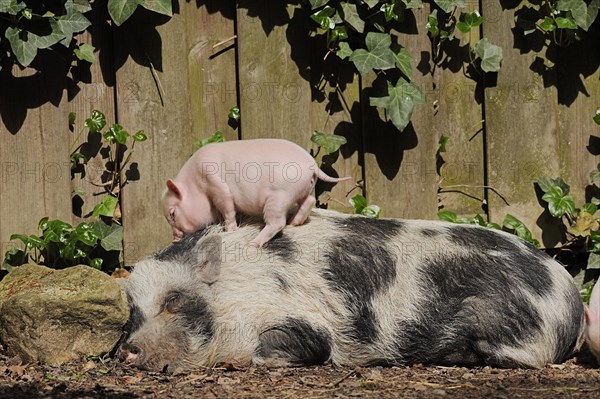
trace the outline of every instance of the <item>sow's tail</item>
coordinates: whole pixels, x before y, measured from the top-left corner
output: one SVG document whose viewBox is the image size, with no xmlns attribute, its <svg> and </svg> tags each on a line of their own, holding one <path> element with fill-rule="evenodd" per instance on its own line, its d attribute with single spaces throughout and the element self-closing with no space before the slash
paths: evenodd
<svg viewBox="0 0 600 399">
<path fill-rule="evenodd" d="M 351 177 L 334 178 L 334 177 L 329 176 L 324 172 L 321 169 L 317 168 L 317 175 L 318 179 L 327 182 L 332 183 L 336 183 L 341 181 L 345 181 L 351 179 Z"/>
<path fill-rule="evenodd" d="M 586 339 L 588 346 L 596 358 L 600 365 L 600 283 L 597 282 L 592 291 L 589 304 L 585 309 L 586 329 Z"/>
</svg>

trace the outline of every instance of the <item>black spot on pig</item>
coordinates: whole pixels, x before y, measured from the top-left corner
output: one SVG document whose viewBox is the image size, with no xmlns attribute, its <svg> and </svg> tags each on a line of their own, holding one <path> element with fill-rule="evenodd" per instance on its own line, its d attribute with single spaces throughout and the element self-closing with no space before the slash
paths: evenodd
<svg viewBox="0 0 600 399">
<path fill-rule="evenodd" d="M 404 222 L 393 219 L 379 219 L 357 216 L 352 217 L 336 218 L 334 220 L 339 227 L 347 232 L 353 233 L 364 237 L 368 237 L 377 240 L 384 240 L 397 234 L 404 226 Z"/>
<path fill-rule="evenodd" d="M 195 257 L 197 256 L 193 250 L 199 239 L 200 239 L 208 232 L 205 230 L 200 230 L 192 234 L 186 235 L 179 241 L 174 243 L 155 254 L 154 258 L 159 261 L 169 262 L 174 261 L 178 261 L 182 263 L 186 263 L 190 262 L 195 263 Z"/>
<path fill-rule="evenodd" d="M 373 343 L 377 337 L 376 319 L 372 307 L 372 298 L 380 291 L 386 289 L 395 282 L 396 274 L 396 259 L 385 245 L 386 240 L 379 235 L 374 236 L 352 233 L 332 241 L 325 253 L 327 266 L 322 273 L 322 277 L 326 279 L 330 288 L 342 294 L 345 298 L 345 305 L 351 310 L 353 330 L 348 332 L 353 338 L 362 343 Z M 364 219 L 369 220 L 377 222 L 373 219 Z"/>
<path fill-rule="evenodd" d="M 518 279 L 538 295 L 543 296 L 552 290 L 552 280 L 548 269 L 544 261 L 550 259 L 548 255 L 538 250 L 530 244 L 515 237 L 508 237 L 493 230 L 471 226 L 454 226 L 447 231 L 450 240 L 461 247 L 472 248 L 480 253 L 485 258 L 497 258 L 499 252 L 504 260 L 502 263 L 503 269 L 510 269 L 510 273 L 515 275 Z"/>
<path fill-rule="evenodd" d="M 331 338 L 329 333 L 323 329 L 311 326 L 310 324 L 303 320 L 292 318 L 287 318 L 283 324 L 276 325 L 260 334 L 259 339 L 259 345 L 257 349 L 257 355 L 266 360 L 283 361 L 286 363 L 296 365 L 312 365 L 321 364 L 325 362 L 329 359 L 331 351 Z"/>
<path fill-rule="evenodd" d="M 274 277 L 279 288 L 285 292 L 288 292 L 290 287 L 289 283 L 288 282 L 282 275 L 278 273 L 274 273 Z"/>
<path fill-rule="evenodd" d="M 264 250 L 278 257 L 283 261 L 289 264 L 297 261 L 300 253 L 300 248 L 297 243 L 290 239 L 287 235 L 280 233 L 274 237 L 263 246 Z"/>
<path fill-rule="evenodd" d="M 501 346 L 516 346 L 535 337 L 543 322 L 542 317 L 531 302 L 521 284 L 527 282 L 515 280 L 515 267 L 503 258 L 487 256 L 483 254 L 441 256 L 428 261 L 420 271 L 424 291 L 422 300 L 417 306 L 417 318 L 399 323 L 396 345 L 399 363 L 432 363 L 444 365 L 456 364 L 469 365 L 487 364 L 504 367 L 516 365 L 502 363 L 502 359 L 497 359 L 493 356 Z M 543 269 L 543 265 L 536 265 L 533 270 Z"/>
<path fill-rule="evenodd" d="M 138 330 L 145 322 L 145 317 L 140 309 L 133 301 L 128 294 L 128 301 L 130 310 L 130 314 L 129 319 L 124 328 L 126 332 L 130 334 Z"/>
<path fill-rule="evenodd" d="M 441 231 L 440 230 L 428 229 L 425 229 L 421 230 L 421 233 L 424 237 L 431 238 L 439 236 L 441 233 Z"/>
<path fill-rule="evenodd" d="M 209 309 L 207 302 L 192 293 L 176 291 L 170 291 L 165 297 L 162 308 L 167 311 L 180 317 L 184 324 L 185 329 L 193 335 L 204 337 L 207 340 L 213 337 L 214 331 L 214 318 Z"/>
<path fill-rule="evenodd" d="M 571 346 L 565 345 L 556 345 L 556 351 L 553 363 L 560 363 L 572 355 L 576 350 L 577 340 L 572 339 L 580 334 L 581 327 L 584 323 L 584 310 L 583 303 L 580 299 L 580 296 L 576 289 L 572 289 L 570 293 L 566 294 L 563 303 L 568 304 L 571 308 L 568 314 L 573 316 L 573 321 L 570 323 L 566 323 L 560 324 L 557 333 L 557 338 L 558 342 L 572 342 Z"/>
</svg>

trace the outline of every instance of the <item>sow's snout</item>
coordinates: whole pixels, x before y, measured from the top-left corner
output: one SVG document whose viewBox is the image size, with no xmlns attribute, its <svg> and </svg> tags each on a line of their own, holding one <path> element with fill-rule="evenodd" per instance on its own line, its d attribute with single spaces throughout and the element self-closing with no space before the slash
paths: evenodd
<svg viewBox="0 0 600 399">
<path fill-rule="evenodd" d="M 310 221 L 301 226 L 287 227 L 261 248 L 248 248 L 247 244 L 261 228 L 262 224 L 248 224 L 233 232 L 224 232 L 221 226 L 213 226 L 188 236 L 136 265 L 127 282 L 127 293 L 132 311 L 130 333 L 119 354 L 124 361 L 150 369 L 208 366 L 223 362 L 274 366 L 305 365 L 329 363 L 346 366 L 429 364 L 443 365 L 513 367 L 542 367 L 546 364 L 562 362 L 579 349 L 585 329 L 583 304 L 571 277 L 560 263 L 513 235 L 475 226 L 438 222 L 389 219 L 373 219 L 327 211 L 313 211 Z"/>
<path fill-rule="evenodd" d="M 127 281 L 126 291 L 130 309 L 130 318 L 126 327 L 127 335 L 126 341 L 117 349 L 117 358 L 124 362 L 141 368 L 159 370 L 171 370 L 195 365 L 197 350 L 209 341 L 213 334 L 213 318 L 204 295 L 204 290 L 216 280 L 219 271 L 221 251 L 221 237 L 215 235 L 199 239 L 200 233 L 186 237 L 162 251 L 136 264 Z"/>
</svg>

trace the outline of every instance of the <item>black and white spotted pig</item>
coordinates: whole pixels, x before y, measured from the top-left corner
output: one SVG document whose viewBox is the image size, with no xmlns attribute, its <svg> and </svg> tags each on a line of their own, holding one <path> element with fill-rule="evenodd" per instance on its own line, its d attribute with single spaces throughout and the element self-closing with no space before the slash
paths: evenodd
<svg viewBox="0 0 600 399">
<path fill-rule="evenodd" d="M 427 221 L 395 220 L 377 220 L 325 211 L 314 211 L 309 222 L 302 226 L 286 229 L 261 249 L 245 246 L 259 232 L 260 224 L 248 225 L 235 232 L 224 233 L 221 226 L 213 226 L 187 237 L 137 264 L 126 283 L 131 312 L 128 340 L 119 349 L 120 358 L 145 368 L 158 369 L 214 365 L 226 361 L 276 366 L 330 363 L 342 365 L 384 365 L 420 363 L 444 365 L 489 365 L 503 367 L 536 367 L 565 360 L 580 347 L 584 328 L 584 309 L 577 290 L 568 274 L 560 264 L 513 235 L 473 226 Z"/>
</svg>

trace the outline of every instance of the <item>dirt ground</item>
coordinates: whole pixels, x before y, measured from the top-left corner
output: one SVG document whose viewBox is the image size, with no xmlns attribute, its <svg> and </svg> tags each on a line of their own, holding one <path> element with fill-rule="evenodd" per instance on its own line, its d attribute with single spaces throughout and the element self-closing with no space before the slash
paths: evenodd
<svg viewBox="0 0 600 399">
<path fill-rule="evenodd" d="M 242 368 L 228 363 L 213 369 L 198 369 L 170 374 L 145 371 L 129 367 L 113 359 L 90 359 L 57 367 L 38 365 L 22 365 L 19 359 L 0 355 L 0 399 L 65 398 L 178 398 L 300 398 L 304 399 L 323 398 L 490 398 L 526 398 L 530 399 L 567 398 L 600 398 L 600 371 L 588 354 L 583 354 L 560 365 L 550 365 L 542 369 L 511 369 L 444 367 L 368 367 L 352 368 L 327 366 L 271 369 L 256 367 Z"/>
</svg>

